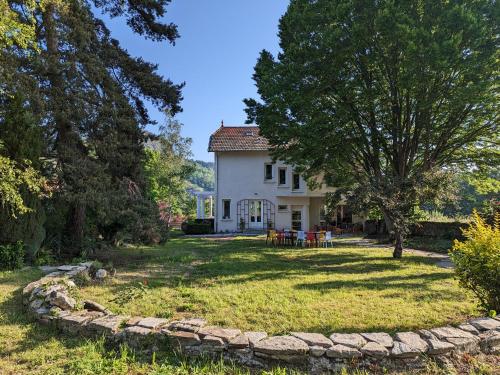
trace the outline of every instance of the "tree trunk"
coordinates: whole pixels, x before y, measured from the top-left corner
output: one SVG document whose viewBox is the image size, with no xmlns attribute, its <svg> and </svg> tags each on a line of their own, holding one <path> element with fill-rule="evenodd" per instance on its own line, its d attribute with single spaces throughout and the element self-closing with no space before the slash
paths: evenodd
<svg viewBox="0 0 500 375">
<path fill-rule="evenodd" d="M 79 256 L 81 252 L 84 235 L 84 229 L 86 213 L 86 209 L 85 205 L 78 203 L 74 203 L 71 208 L 67 219 L 66 226 L 66 236 L 67 242 L 65 251 L 66 255 L 73 257 L 75 256 Z"/>
<path fill-rule="evenodd" d="M 392 221 L 387 213 L 386 213 L 384 209 L 382 212 L 383 212 L 384 219 L 387 232 L 389 234 L 389 238 L 392 242 L 394 239 L 394 226 Z"/>
<path fill-rule="evenodd" d="M 403 250 L 403 237 L 402 233 L 398 230 L 396 230 L 394 234 L 395 238 L 395 245 L 393 253 L 393 257 L 396 258 L 402 258 Z"/>
</svg>

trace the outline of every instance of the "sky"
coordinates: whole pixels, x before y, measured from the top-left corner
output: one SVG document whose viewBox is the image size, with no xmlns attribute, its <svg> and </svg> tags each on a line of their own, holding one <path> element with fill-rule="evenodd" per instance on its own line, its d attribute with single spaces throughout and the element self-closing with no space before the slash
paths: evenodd
<svg viewBox="0 0 500 375">
<path fill-rule="evenodd" d="M 279 20 L 287 8 L 288 0 L 172 0 L 164 20 L 177 24 L 180 36 L 174 47 L 167 42 L 157 43 L 146 40 L 140 36 L 133 34 L 122 19 L 109 20 L 108 25 L 114 37 L 134 56 L 141 56 L 147 61 L 158 64 L 160 74 L 176 83 L 186 82 L 186 86 L 183 90 L 182 112 L 175 117 L 183 124 L 182 135 L 193 139 L 192 147 L 193 158 L 206 161 L 213 161 L 213 155 L 207 151 L 209 137 L 219 126 L 223 119 L 225 125 L 244 125 L 246 117 L 242 100 L 248 97 L 257 98 L 256 88 L 252 76 L 254 67 L 261 50 L 265 49 L 277 54 L 280 45 L 277 36 Z M 164 115 L 152 109 L 151 116 L 160 123 L 164 122 Z M 148 128 L 151 132 L 156 132 L 158 128 Z"/>
</svg>

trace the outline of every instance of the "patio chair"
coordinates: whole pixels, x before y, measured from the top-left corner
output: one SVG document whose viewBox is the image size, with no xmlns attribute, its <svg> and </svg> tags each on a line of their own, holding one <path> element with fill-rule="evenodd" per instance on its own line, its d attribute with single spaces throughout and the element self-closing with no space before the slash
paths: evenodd
<svg viewBox="0 0 500 375">
<path fill-rule="evenodd" d="M 329 247 L 330 244 L 333 248 L 332 233 L 330 231 L 326 231 L 328 232 L 325 232 L 325 237 L 323 243 L 324 247 Z"/>
<path fill-rule="evenodd" d="M 304 231 L 297 231 L 296 247 L 297 246 L 301 245 L 300 246 L 304 247 L 305 245 L 306 240 L 305 233 Z"/>
<path fill-rule="evenodd" d="M 285 230 L 284 233 L 284 244 L 287 245 L 292 245 L 293 233 L 289 230 Z"/>
<path fill-rule="evenodd" d="M 319 246 L 323 246 L 323 244 L 325 240 L 325 233 L 324 231 L 320 231 L 318 235 L 318 240 Z"/>
<path fill-rule="evenodd" d="M 278 245 L 280 245 L 284 244 L 285 238 L 285 233 L 282 231 L 278 231 L 277 233 L 276 231 L 277 237 L 277 241 Z"/>
<path fill-rule="evenodd" d="M 271 244 L 276 245 L 277 239 L 277 234 L 275 230 L 269 230 L 267 234 L 266 242 L 266 246 L 268 244 L 268 240 Z"/>
<path fill-rule="evenodd" d="M 316 243 L 316 237 L 315 232 L 307 232 L 306 237 L 306 241 L 308 246 L 310 247 L 312 243 L 313 247 Z"/>
</svg>

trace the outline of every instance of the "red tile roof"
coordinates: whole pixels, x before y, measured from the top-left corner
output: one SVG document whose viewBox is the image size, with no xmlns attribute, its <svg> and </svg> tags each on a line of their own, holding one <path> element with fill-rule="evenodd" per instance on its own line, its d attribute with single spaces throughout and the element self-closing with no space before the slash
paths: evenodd
<svg viewBox="0 0 500 375">
<path fill-rule="evenodd" d="M 260 135 L 260 130 L 258 126 L 241 126 L 237 127 L 231 126 L 221 126 L 218 130 L 211 135 L 208 150 L 209 152 L 232 151 L 266 151 L 270 148 L 267 139 Z"/>
</svg>

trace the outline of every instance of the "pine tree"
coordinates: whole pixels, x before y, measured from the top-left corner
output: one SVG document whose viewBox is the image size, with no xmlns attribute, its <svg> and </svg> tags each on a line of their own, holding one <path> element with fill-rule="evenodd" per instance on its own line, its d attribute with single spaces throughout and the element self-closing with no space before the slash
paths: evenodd
<svg viewBox="0 0 500 375">
<path fill-rule="evenodd" d="M 91 5 L 113 17 L 124 17 L 134 32 L 156 41 L 173 43 L 178 36 L 176 25 L 162 22 L 169 0 L 94 1 L 72 0 L 66 1 L 45 0 L 34 11 L 34 20 L 23 17 L 26 6 L 16 1 L 9 1 L 10 10 L 17 13 L 19 22 L 36 23 L 36 48 L 21 48 L 16 42 L 2 51 L 2 61 L 9 61 L 9 74 L 0 74 L 1 78 L 23 83 L 11 86 L 10 91 L 22 90 L 31 84 L 29 104 L 39 116 L 39 124 L 47 141 L 43 152 L 45 173 L 54 180 L 57 188 L 51 202 L 53 211 L 48 226 L 53 235 L 61 239 L 62 250 L 70 256 L 77 255 L 82 248 L 86 231 L 99 231 L 105 218 L 105 226 L 112 226 L 114 221 L 125 220 L 115 208 L 125 204 L 126 195 L 137 197 L 128 187 L 134 186 L 134 191 L 143 191 L 145 187 L 142 164 L 144 157 L 144 125 L 155 124 L 148 115 L 145 102 L 151 102 L 158 108 L 174 114 L 180 110 L 182 84 L 175 84 L 157 74 L 157 66 L 129 55 L 111 35 L 104 22 L 93 14 Z M 122 202 L 115 200 L 117 196 L 123 197 Z"/>
</svg>

